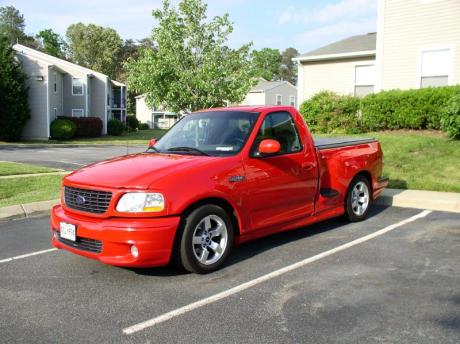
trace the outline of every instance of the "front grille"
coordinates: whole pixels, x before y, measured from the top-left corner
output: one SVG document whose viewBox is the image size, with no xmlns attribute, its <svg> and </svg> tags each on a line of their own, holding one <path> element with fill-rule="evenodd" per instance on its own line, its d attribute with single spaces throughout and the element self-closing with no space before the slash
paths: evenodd
<svg viewBox="0 0 460 344">
<path fill-rule="evenodd" d="M 106 212 L 110 203 L 112 196 L 111 192 L 91 190 L 77 188 L 65 186 L 64 191 L 65 204 L 69 208 L 91 213 L 102 214 Z"/>
<path fill-rule="evenodd" d="M 98 240 L 91 239 L 79 237 L 77 237 L 75 242 L 61 237 L 59 232 L 57 230 L 56 232 L 56 237 L 58 241 L 66 245 L 77 249 L 86 251 L 94 253 L 101 253 L 102 251 L 102 242 Z"/>
</svg>

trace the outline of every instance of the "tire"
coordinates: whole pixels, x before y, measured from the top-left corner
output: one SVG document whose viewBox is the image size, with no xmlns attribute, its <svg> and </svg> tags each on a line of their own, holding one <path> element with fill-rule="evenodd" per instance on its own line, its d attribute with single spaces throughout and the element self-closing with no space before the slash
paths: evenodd
<svg viewBox="0 0 460 344">
<path fill-rule="evenodd" d="M 216 205 L 204 205 L 192 211 L 182 222 L 181 233 L 177 255 L 178 255 L 180 265 L 187 271 L 202 274 L 211 272 L 220 268 L 229 254 L 231 250 L 233 242 L 233 228 L 232 223 L 226 211 Z"/>
<path fill-rule="evenodd" d="M 352 222 L 356 222 L 364 220 L 367 216 L 372 201 L 370 184 L 367 178 L 361 175 L 357 175 L 352 181 L 348 189 L 345 208 L 346 212 L 346 217 Z"/>
</svg>

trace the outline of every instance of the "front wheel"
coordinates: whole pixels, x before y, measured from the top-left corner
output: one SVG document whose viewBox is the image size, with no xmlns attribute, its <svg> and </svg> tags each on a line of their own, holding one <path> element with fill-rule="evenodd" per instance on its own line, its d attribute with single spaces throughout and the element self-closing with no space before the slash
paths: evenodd
<svg viewBox="0 0 460 344">
<path fill-rule="evenodd" d="M 183 223 L 182 234 L 179 251 L 180 258 L 180 262 L 184 269 L 190 272 L 201 273 L 208 273 L 216 270 L 223 264 L 231 249 L 233 241 L 233 228 L 231 220 L 225 210 L 215 205 L 204 205 L 191 212 L 185 219 Z"/>
<path fill-rule="evenodd" d="M 351 181 L 348 191 L 346 201 L 346 214 L 349 220 L 353 222 L 363 221 L 367 216 L 371 201 L 370 190 L 371 190 L 369 182 L 367 178 L 363 176 L 357 176 Z"/>
</svg>

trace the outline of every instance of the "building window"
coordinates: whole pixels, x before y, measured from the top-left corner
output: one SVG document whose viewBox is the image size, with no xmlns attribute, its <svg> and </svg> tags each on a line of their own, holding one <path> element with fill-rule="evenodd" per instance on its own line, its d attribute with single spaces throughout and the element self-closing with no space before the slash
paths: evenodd
<svg viewBox="0 0 460 344">
<path fill-rule="evenodd" d="M 282 105 L 282 95 L 276 95 L 276 105 Z"/>
<path fill-rule="evenodd" d="M 83 82 L 81 78 L 72 78 L 72 95 L 75 96 L 83 96 L 84 94 L 84 87 Z"/>
<path fill-rule="evenodd" d="M 57 73 L 54 73 L 53 78 L 54 76 L 53 87 L 53 91 L 56 95 L 57 91 Z"/>
<path fill-rule="evenodd" d="M 355 68 L 355 81 L 354 92 L 355 96 L 362 97 L 366 95 L 374 92 L 375 76 L 375 65 L 356 65 Z"/>
<path fill-rule="evenodd" d="M 290 106 L 296 107 L 294 106 L 296 106 L 295 103 L 295 98 L 297 97 L 293 96 L 290 96 L 289 100 Z"/>
<path fill-rule="evenodd" d="M 428 87 L 434 87 L 445 86 L 449 85 L 449 80 L 451 72 L 452 60 L 452 53 L 451 49 L 439 49 L 437 50 L 426 50 L 421 52 L 420 84 L 419 84 L 421 88 Z"/>
<path fill-rule="evenodd" d="M 72 109 L 72 117 L 83 117 L 84 115 L 84 109 L 80 108 L 81 109 Z"/>
</svg>

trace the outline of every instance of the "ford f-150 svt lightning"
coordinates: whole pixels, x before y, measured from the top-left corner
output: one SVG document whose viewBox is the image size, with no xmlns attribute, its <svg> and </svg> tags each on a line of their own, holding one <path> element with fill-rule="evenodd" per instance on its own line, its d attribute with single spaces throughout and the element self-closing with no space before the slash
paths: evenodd
<svg viewBox="0 0 460 344">
<path fill-rule="evenodd" d="M 351 222 L 366 218 L 371 203 L 389 182 L 381 176 L 383 160 L 380 144 L 375 139 L 313 139 L 300 114 L 293 107 L 273 106 L 254 106 L 205 110 L 187 115 L 158 140 L 153 140 L 145 153 L 123 156 L 90 165 L 75 171 L 63 179 L 62 204 L 53 207 L 51 217 L 52 245 L 111 265 L 131 267 L 146 267 L 166 265 L 173 259 L 189 271 L 203 273 L 215 270 L 223 264 L 233 245 L 281 231 L 293 229 L 345 214 Z"/>
</svg>

